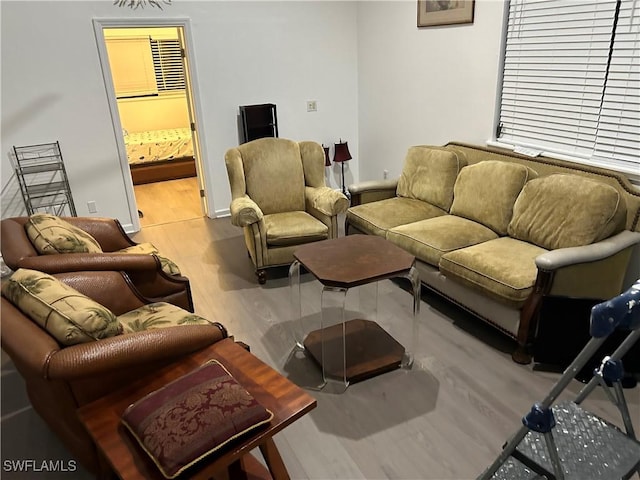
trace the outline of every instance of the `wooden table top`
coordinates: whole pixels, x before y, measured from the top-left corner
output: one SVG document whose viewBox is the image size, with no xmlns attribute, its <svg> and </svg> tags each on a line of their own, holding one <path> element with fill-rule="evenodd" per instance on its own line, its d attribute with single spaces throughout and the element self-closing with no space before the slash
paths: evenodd
<svg viewBox="0 0 640 480">
<path fill-rule="evenodd" d="M 415 263 L 415 257 L 401 248 L 381 237 L 370 235 L 356 234 L 302 245 L 294 251 L 294 257 L 325 286 L 344 288 L 349 288 L 384 279 L 398 277 L 408 272 Z"/>
<path fill-rule="evenodd" d="M 268 428 L 258 430 L 239 445 L 235 444 L 224 450 L 222 455 L 214 453 L 211 458 L 215 460 L 215 466 L 204 460 L 190 472 L 187 478 L 208 479 L 223 468 L 247 455 L 252 450 L 281 430 L 316 407 L 316 400 L 290 381 L 230 339 L 225 339 L 210 346 L 122 389 L 77 410 L 80 418 L 110 464 L 123 480 L 148 480 L 164 478 L 150 459 L 120 422 L 121 416 L 125 409 L 136 400 L 200 366 L 211 358 L 221 362 L 235 378 L 248 391 L 265 407 L 273 412 L 274 416 Z"/>
</svg>

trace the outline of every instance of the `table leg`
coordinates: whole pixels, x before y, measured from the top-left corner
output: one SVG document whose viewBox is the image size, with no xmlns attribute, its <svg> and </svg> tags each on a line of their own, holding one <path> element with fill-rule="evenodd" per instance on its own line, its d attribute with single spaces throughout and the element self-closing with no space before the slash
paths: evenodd
<svg viewBox="0 0 640 480">
<path fill-rule="evenodd" d="M 409 350 L 405 350 L 404 356 L 400 366 L 405 369 L 411 369 L 414 362 L 414 356 L 418 343 L 418 322 L 420 309 L 421 295 L 421 284 L 418 272 L 414 265 L 412 266 L 408 273 L 403 277 L 406 278 L 411 282 L 413 298 L 412 334 L 411 341 L 411 346 Z"/>
<path fill-rule="evenodd" d="M 332 382 L 332 386 L 329 390 L 335 393 L 343 393 L 348 387 L 350 382 L 347 376 L 347 364 L 345 302 L 348 289 L 339 287 L 334 287 L 324 286 L 322 291 L 321 308 L 321 362 L 323 379 L 326 385 L 333 379 L 326 373 L 330 371 L 342 371 L 342 386 Z M 327 327 L 340 323 L 343 333 L 337 337 L 333 336 L 329 338 Z M 331 356 L 327 347 L 327 341 L 332 342 Z M 340 368 L 334 368 L 337 363 Z M 333 355 L 338 355 L 334 359 Z"/>
<path fill-rule="evenodd" d="M 294 260 L 289 269 L 289 279 L 292 314 L 292 318 L 297 326 L 294 333 L 296 345 L 297 348 L 304 350 L 303 342 L 305 333 L 301 324 L 302 320 L 302 315 L 300 275 L 300 263 L 298 260 Z"/>
<path fill-rule="evenodd" d="M 259 447 L 259 448 L 266 462 L 270 472 L 274 480 L 290 480 L 290 476 L 275 444 L 272 438 L 267 438 Z"/>
</svg>

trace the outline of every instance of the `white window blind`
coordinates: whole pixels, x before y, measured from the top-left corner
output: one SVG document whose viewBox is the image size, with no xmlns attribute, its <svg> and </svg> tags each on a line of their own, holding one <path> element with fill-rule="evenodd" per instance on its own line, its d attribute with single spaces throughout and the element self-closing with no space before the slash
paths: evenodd
<svg viewBox="0 0 640 480">
<path fill-rule="evenodd" d="M 640 83 L 639 78 L 640 54 L 638 12 L 633 11 L 634 0 L 592 0 L 588 1 L 546 0 L 511 0 L 509 8 L 499 124 L 497 139 L 501 142 L 598 161 L 627 171 L 640 168 L 640 124 L 638 120 Z"/>
<path fill-rule="evenodd" d="M 149 36 L 140 37 L 114 38 L 105 39 L 116 95 L 119 98 L 157 94 L 157 89 L 154 68 L 154 64 L 149 45 Z"/>
<path fill-rule="evenodd" d="M 182 49 L 179 40 L 169 39 L 151 39 L 150 43 L 154 66 L 157 86 L 159 91 L 172 91 L 185 89 L 185 79 L 182 53 Z"/>
<path fill-rule="evenodd" d="M 594 158 L 608 161 L 617 169 L 634 171 L 640 175 L 640 1 L 623 1 L 620 6 L 608 76 L 605 88 L 595 148 Z"/>
</svg>

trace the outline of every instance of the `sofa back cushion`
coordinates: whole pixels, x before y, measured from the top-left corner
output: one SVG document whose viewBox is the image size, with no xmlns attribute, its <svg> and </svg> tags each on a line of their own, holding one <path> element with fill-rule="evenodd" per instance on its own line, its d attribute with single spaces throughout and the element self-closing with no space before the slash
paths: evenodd
<svg viewBox="0 0 640 480">
<path fill-rule="evenodd" d="M 453 187 L 459 172 L 466 163 L 457 153 L 440 147 L 422 146 L 414 146 L 409 148 L 401 176 L 396 191 L 398 196 L 421 200 L 448 211 L 453 200 Z"/>
<path fill-rule="evenodd" d="M 38 213 L 30 216 L 25 226 L 26 233 L 37 252 L 44 255 L 49 254 L 72 253 L 102 253 L 102 250 L 98 242 L 88 233 L 73 225 L 61 218 L 56 216 L 44 213 Z"/>
<path fill-rule="evenodd" d="M 529 242 L 549 250 L 553 249 L 580 246 L 590 244 L 606 238 L 624 229 L 626 217 L 626 204 L 618 191 L 613 187 L 578 175 L 568 174 L 554 174 L 532 180 L 526 184 L 515 202 L 513 217 L 509 225 L 508 232 L 511 237 Z"/>
<path fill-rule="evenodd" d="M 247 194 L 260 208 L 265 215 L 290 211 L 305 211 L 305 180 L 300 149 L 298 143 L 294 141 L 280 138 L 261 138 L 236 147 L 241 155 Z"/>
<path fill-rule="evenodd" d="M 17 269 L 2 285 L 2 294 L 23 313 L 41 326 L 62 345 L 72 345 L 96 340 L 121 334 L 123 330 L 116 316 L 108 309 L 55 278 L 47 274 L 38 271 L 26 269 Z"/>
<path fill-rule="evenodd" d="M 513 213 L 513 206 L 525 183 L 531 179 L 537 177 L 536 172 L 523 165 L 495 160 L 487 160 L 463 168 L 457 177 L 454 187 L 454 197 L 450 212 L 451 214 L 469 219 L 482 224 L 502 236 L 507 235 L 507 229 Z"/>
</svg>

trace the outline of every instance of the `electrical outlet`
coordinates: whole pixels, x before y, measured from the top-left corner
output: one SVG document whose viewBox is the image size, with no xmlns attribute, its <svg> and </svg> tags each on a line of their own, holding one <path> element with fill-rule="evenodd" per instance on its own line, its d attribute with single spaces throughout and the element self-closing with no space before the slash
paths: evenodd
<svg viewBox="0 0 640 480">
<path fill-rule="evenodd" d="M 389 171 L 385 169 L 384 171 L 383 169 L 383 177 L 384 179 L 388 179 L 389 173 Z"/>
<path fill-rule="evenodd" d="M 307 101 L 307 112 L 316 112 L 317 110 L 317 101 L 313 100 L 309 100 L 311 101 Z"/>
<path fill-rule="evenodd" d="M 89 213 L 97 213 L 97 206 L 95 201 L 88 201 L 87 204 L 88 209 Z"/>
</svg>

